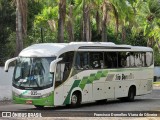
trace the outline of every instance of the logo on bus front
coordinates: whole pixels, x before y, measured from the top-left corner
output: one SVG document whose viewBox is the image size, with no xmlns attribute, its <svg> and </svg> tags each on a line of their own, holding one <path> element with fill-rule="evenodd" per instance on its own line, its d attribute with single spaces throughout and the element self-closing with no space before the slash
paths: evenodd
<svg viewBox="0 0 160 120">
<path fill-rule="evenodd" d="M 36 95 L 40 96 L 42 94 L 37 92 L 39 91 L 33 91 L 27 90 L 23 92 L 18 96 L 29 95 L 34 96 L 38 96 Z"/>
<path fill-rule="evenodd" d="M 41 93 L 39 93 L 36 91 L 31 91 L 31 95 L 41 95 Z"/>
</svg>

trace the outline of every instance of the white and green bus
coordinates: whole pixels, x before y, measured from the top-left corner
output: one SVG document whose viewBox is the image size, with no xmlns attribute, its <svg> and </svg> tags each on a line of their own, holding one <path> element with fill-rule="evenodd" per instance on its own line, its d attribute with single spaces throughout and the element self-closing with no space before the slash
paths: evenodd
<svg viewBox="0 0 160 120">
<path fill-rule="evenodd" d="M 45 106 L 57 106 L 66 105 L 77 106 L 85 102 L 104 100 L 113 99 L 117 99 L 130 101 L 134 101 L 135 96 L 151 93 L 152 90 L 153 72 L 154 65 L 153 60 L 153 51 L 151 48 L 147 47 L 124 45 L 117 45 L 113 43 L 109 42 L 73 42 L 69 43 L 47 43 L 31 45 L 20 52 L 19 56 L 11 59 L 7 60 L 5 64 L 5 71 L 8 71 L 10 63 L 15 61 L 16 63 L 12 81 L 13 91 L 13 99 L 14 103 L 19 104 L 31 104 L 38 108 L 41 108 Z"/>
</svg>

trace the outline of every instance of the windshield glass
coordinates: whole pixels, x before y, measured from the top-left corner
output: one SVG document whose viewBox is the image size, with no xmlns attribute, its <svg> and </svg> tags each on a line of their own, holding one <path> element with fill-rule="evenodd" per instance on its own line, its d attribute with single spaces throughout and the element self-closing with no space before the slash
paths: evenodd
<svg viewBox="0 0 160 120">
<path fill-rule="evenodd" d="M 18 59 L 17 62 L 14 73 L 13 78 L 13 86 L 17 87 L 21 89 L 42 89 L 50 87 L 53 85 L 53 74 L 50 74 L 49 70 L 50 66 L 50 64 L 55 58 L 56 57 L 40 58 L 22 58 L 22 57 Z"/>
</svg>

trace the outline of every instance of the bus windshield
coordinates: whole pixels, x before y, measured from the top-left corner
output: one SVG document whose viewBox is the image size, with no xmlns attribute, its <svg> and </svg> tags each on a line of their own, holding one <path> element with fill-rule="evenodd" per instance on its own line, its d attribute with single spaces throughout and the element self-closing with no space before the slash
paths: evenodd
<svg viewBox="0 0 160 120">
<path fill-rule="evenodd" d="M 20 89 L 43 89 L 51 87 L 53 84 L 53 74 L 52 74 L 49 72 L 50 64 L 54 59 L 55 61 L 55 57 L 36 58 L 28 58 L 20 57 L 17 61 L 17 63 L 14 71 L 13 80 L 13 86 Z"/>
</svg>

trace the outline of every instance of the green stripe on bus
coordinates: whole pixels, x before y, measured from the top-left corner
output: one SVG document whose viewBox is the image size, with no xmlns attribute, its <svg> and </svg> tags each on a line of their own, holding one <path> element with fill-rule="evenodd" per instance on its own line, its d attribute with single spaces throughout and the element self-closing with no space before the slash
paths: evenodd
<svg viewBox="0 0 160 120">
<path fill-rule="evenodd" d="M 83 90 L 85 86 L 88 82 L 88 77 L 83 77 L 83 79 L 82 79 L 80 84 L 79 87 Z"/>
<path fill-rule="evenodd" d="M 73 89 L 73 88 L 78 87 L 81 80 L 75 80 L 66 98 L 63 104 L 69 104 L 70 102 L 70 96 Z"/>
<path fill-rule="evenodd" d="M 107 69 L 106 71 L 105 69 L 102 73 L 102 76 L 100 77 L 106 77 L 108 73 Z"/>
<path fill-rule="evenodd" d="M 91 84 L 94 82 L 92 81 L 100 80 L 100 78 L 105 77 L 107 77 L 108 71 L 106 70 L 102 71 L 99 71 L 95 74 L 91 73 L 93 74 L 90 74 L 90 76 L 86 76 L 81 79 L 83 80 L 75 80 L 66 98 L 63 104 L 69 104 L 70 102 L 70 96 L 73 89 L 74 88 L 79 86 L 82 90 L 85 88 L 86 84 Z"/>
<path fill-rule="evenodd" d="M 89 78 L 88 76 L 88 81 L 90 81 L 92 83 L 95 79 L 95 75 L 97 74 L 90 74 Z"/>
<path fill-rule="evenodd" d="M 102 72 L 103 71 L 98 71 L 96 75 L 95 76 L 95 80 L 99 80 L 101 78 Z"/>
</svg>

